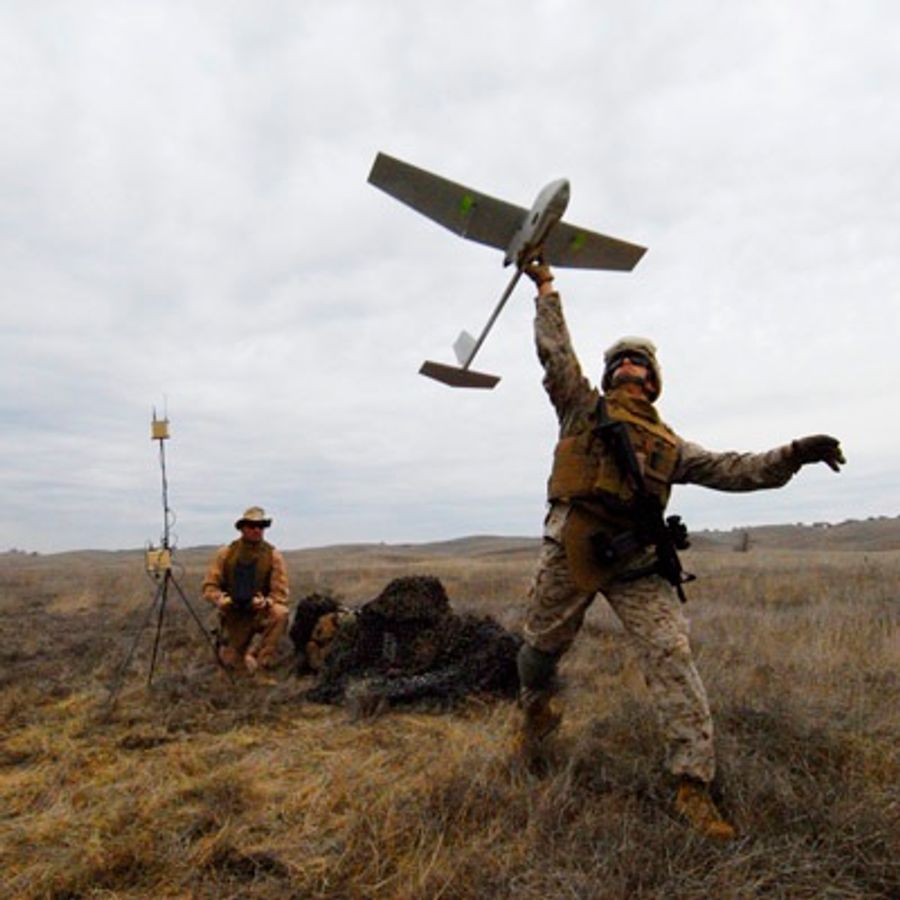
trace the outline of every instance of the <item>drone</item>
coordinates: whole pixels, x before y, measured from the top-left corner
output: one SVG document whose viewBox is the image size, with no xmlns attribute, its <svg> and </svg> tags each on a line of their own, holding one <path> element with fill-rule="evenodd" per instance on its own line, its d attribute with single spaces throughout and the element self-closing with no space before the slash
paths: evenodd
<svg viewBox="0 0 900 900">
<path fill-rule="evenodd" d="M 515 265 L 515 271 L 478 338 L 463 330 L 453 346 L 459 365 L 454 366 L 428 360 L 423 363 L 419 373 L 450 386 L 492 389 L 501 377 L 470 369 L 471 364 L 527 265 L 538 257 L 548 264 L 561 267 L 631 271 L 645 253 L 647 248 L 561 221 L 570 199 L 570 185 L 567 179 L 553 180 L 540 191 L 529 210 L 472 189 L 382 153 L 378 152 L 368 177 L 369 183 L 460 236 L 504 251 L 504 266 Z"/>
</svg>

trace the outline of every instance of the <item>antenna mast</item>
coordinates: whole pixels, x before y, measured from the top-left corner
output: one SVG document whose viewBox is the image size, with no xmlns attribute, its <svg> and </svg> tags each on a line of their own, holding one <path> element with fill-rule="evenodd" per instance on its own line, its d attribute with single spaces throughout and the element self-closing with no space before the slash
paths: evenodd
<svg viewBox="0 0 900 900">
<path fill-rule="evenodd" d="M 156 548 L 149 544 L 145 551 L 145 565 L 148 576 L 156 583 L 153 601 L 137 631 L 132 644 L 114 677 L 107 703 L 107 716 L 112 712 L 129 666 L 134 655 L 143 632 L 155 615 L 157 620 L 147 682 L 148 688 L 152 683 L 159 649 L 170 586 L 172 587 L 209 645 L 216 664 L 233 680 L 230 673 L 220 659 L 215 640 L 204 625 L 173 573 L 173 552 L 171 528 L 175 517 L 168 504 L 168 485 L 165 454 L 165 442 L 170 438 L 167 413 L 160 419 L 153 407 L 151 426 L 151 439 L 158 442 L 162 489 L 163 529 L 160 547 Z"/>
<path fill-rule="evenodd" d="M 161 476 L 163 515 L 163 532 L 161 542 L 162 549 L 171 550 L 170 535 L 170 527 L 172 523 L 172 513 L 168 504 L 168 485 L 165 454 L 165 443 L 169 438 L 169 421 L 166 413 L 162 418 L 158 418 L 154 406 L 151 427 L 151 439 L 157 441 L 159 446 L 159 456 Z"/>
</svg>

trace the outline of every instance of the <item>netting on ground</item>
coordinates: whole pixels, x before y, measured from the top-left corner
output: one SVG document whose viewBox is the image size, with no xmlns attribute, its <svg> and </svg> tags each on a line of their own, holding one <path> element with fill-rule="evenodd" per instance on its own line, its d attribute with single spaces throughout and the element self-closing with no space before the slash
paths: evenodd
<svg viewBox="0 0 900 900">
<path fill-rule="evenodd" d="M 515 658 L 522 640 L 506 630 L 490 617 L 455 613 L 440 580 L 432 576 L 419 575 L 393 579 L 378 596 L 349 614 L 340 612 L 339 604 L 327 595 L 313 594 L 298 603 L 291 630 L 301 669 L 308 665 L 310 641 L 318 623 L 329 620 L 334 623 L 318 674 L 318 682 L 306 695 L 315 702 L 339 704 L 352 697 L 365 696 L 369 703 L 400 704 L 423 700 L 451 704 L 468 695 L 479 694 L 514 697 L 519 686 Z"/>
</svg>

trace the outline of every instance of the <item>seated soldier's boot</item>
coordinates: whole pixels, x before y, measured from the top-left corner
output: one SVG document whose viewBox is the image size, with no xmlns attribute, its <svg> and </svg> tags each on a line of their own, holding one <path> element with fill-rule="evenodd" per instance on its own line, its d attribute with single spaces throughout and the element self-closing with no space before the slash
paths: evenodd
<svg viewBox="0 0 900 900">
<path fill-rule="evenodd" d="M 698 833 L 712 840 L 723 841 L 733 840 L 736 836 L 735 828 L 723 819 L 709 793 L 706 784 L 698 780 L 683 776 L 678 785 L 675 802 L 675 809 Z"/>
<path fill-rule="evenodd" d="M 227 670 L 232 671 L 237 668 L 241 659 L 240 653 L 233 648 L 223 644 L 217 648 L 218 656 L 221 663 Z"/>
<path fill-rule="evenodd" d="M 245 664 L 247 671 L 252 677 L 253 683 L 258 686 L 271 686 L 277 684 L 277 679 L 273 676 L 271 671 L 273 667 L 274 661 L 271 654 L 267 653 L 263 650 L 254 654 L 248 653 L 245 657 Z"/>
<path fill-rule="evenodd" d="M 513 743 L 513 756 L 527 765 L 531 765 L 539 759 L 546 739 L 559 728 L 562 718 L 561 708 L 551 692 L 522 689 L 518 704 L 521 711 L 521 715 Z"/>
</svg>

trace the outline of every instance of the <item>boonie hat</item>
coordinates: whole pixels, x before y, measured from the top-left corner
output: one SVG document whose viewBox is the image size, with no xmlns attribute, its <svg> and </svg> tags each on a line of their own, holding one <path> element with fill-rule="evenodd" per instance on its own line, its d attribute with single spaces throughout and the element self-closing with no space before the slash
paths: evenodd
<svg viewBox="0 0 900 900">
<path fill-rule="evenodd" d="M 260 525 L 264 528 L 270 527 L 272 522 L 271 518 L 266 517 L 264 509 L 257 506 L 250 506 L 235 523 L 235 527 L 239 530 L 246 524 Z"/>
</svg>

